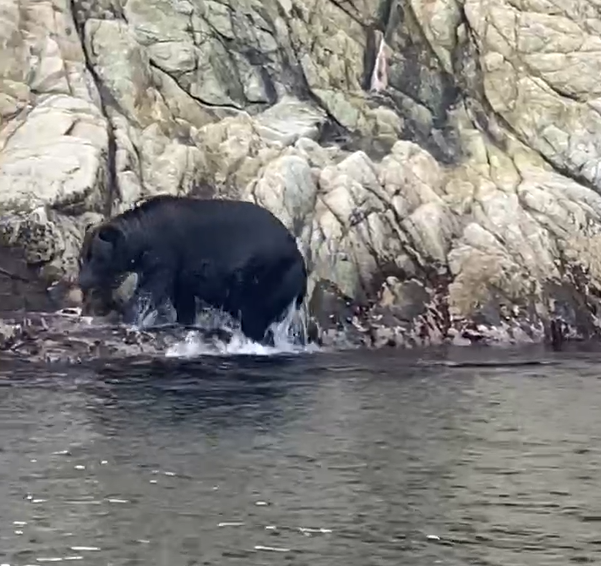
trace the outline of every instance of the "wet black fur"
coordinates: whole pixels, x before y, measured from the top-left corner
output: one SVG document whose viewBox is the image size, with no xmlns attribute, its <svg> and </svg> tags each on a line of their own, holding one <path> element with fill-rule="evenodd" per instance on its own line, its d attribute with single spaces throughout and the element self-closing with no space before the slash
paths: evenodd
<svg viewBox="0 0 601 566">
<path fill-rule="evenodd" d="M 206 305 L 221 309 L 240 320 L 242 331 L 253 340 L 262 341 L 270 324 L 280 319 L 293 300 L 299 308 L 306 294 L 307 274 L 304 260 L 292 235 L 274 215 L 264 208 L 249 202 L 225 200 L 207 200 L 185 197 L 159 196 L 148 200 L 142 204 L 96 227 L 87 234 L 81 250 L 79 284 L 83 291 L 111 287 L 124 273 L 138 273 L 138 286 L 125 311 L 124 318 L 126 323 L 138 323 L 137 317 L 143 296 L 151 300 L 140 319 L 152 309 L 159 309 L 169 301 L 175 309 L 178 324 L 193 325 L 197 310 L 196 300 Z"/>
</svg>

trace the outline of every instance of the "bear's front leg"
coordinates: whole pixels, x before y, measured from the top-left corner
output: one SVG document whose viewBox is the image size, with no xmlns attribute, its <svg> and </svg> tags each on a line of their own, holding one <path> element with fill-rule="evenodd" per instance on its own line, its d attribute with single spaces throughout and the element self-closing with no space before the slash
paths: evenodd
<svg viewBox="0 0 601 566">
<path fill-rule="evenodd" d="M 164 314 L 166 308 L 172 311 L 171 298 L 173 286 L 173 270 L 166 266 L 148 266 L 140 275 L 140 282 L 126 308 L 124 315 L 124 322 L 141 328 L 151 326 L 156 320 L 158 315 Z"/>
</svg>

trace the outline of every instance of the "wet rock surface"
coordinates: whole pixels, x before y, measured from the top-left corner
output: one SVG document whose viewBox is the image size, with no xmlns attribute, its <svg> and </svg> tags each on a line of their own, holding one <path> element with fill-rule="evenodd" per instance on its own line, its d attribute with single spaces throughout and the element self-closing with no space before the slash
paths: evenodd
<svg viewBox="0 0 601 566">
<path fill-rule="evenodd" d="M 535 1 L 483 3 L 476 0 L 319 2 L 304 0 L 222 1 L 180 0 L 0 1 L 0 310 L 50 311 L 82 302 L 71 285 L 85 229 L 151 195 L 162 193 L 254 200 L 269 208 L 295 233 L 311 272 L 308 302 L 323 342 L 377 346 L 472 342 L 538 341 L 556 336 L 586 338 L 599 334 L 598 304 L 601 293 L 601 140 L 599 56 L 601 20 L 597 8 L 584 0 L 559 5 Z"/>
<path fill-rule="evenodd" d="M 112 358 L 164 356 L 170 348 L 185 342 L 190 329 L 173 327 L 148 331 L 142 331 L 116 324 L 108 320 L 94 320 L 88 317 L 82 317 L 77 309 L 65 309 L 57 314 L 37 313 L 0 320 L 0 350 L 4 355 L 32 361 L 73 364 L 99 358 L 108 359 Z M 232 334 L 225 330 L 215 329 L 193 330 L 206 346 L 207 350 L 212 346 L 215 354 L 218 350 L 217 346 L 227 344 Z"/>
</svg>

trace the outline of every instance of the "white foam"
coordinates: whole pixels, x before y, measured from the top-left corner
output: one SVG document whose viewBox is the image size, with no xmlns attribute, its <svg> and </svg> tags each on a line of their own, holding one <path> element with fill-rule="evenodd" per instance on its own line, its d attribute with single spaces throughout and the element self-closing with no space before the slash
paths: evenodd
<svg viewBox="0 0 601 566">
<path fill-rule="evenodd" d="M 151 297 L 147 294 L 142 294 L 139 299 L 136 305 L 136 326 L 141 327 L 146 327 L 151 326 L 159 322 L 164 323 L 173 323 L 176 319 L 176 313 L 171 301 L 166 301 L 157 309 L 152 307 Z"/>
<path fill-rule="evenodd" d="M 183 342 L 171 346 L 165 353 L 166 357 L 178 357 L 187 358 L 211 355 L 221 356 L 226 355 L 242 355 L 265 356 L 281 354 L 297 354 L 316 351 L 320 349 L 315 345 L 306 345 L 307 329 L 305 307 L 297 310 L 293 301 L 288 308 L 282 321 L 274 323 L 270 326 L 274 339 L 274 346 L 268 346 L 255 342 L 244 335 L 237 322 L 221 311 L 206 311 L 197 318 L 196 324 L 205 329 L 209 330 L 218 328 L 231 333 L 231 338 L 227 341 L 216 338 L 209 341 L 203 338 L 198 331 L 189 331 Z"/>
</svg>

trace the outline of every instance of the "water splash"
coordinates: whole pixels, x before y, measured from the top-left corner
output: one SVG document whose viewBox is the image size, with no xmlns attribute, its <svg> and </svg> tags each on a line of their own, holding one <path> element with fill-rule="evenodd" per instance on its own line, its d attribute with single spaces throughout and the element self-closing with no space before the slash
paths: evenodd
<svg viewBox="0 0 601 566">
<path fill-rule="evenodd" d="M 137 328 L 142 328 L 156 326 L 163 324 L 171 324 L 175 323 L 177 317 L 175 309 L 171 301 L 167 300 L 158 308 L 153 307 L 153 302 L 149 294 L 140 294 L 135 305 L 135 322 L 133 326 Z"/>
<path fill-rule="evenodd" d="M 307 344 L 307 311 L 304 305 L 298 310 L 294 302 L 289 305 L 282 320 L 271 324 L 268 331 L 273 335 L 273 345 L 269 346 L 255 342 L 244 335 L 238 321 L 222 311 L 208 309 L 202 312 L 197 316 L 196 325 L 203 329 L 202 331 L 190 330 L 183 341 L 168 348 L 165 353 L 165 357 L 181 357 L 185 358 L 210 355 L 244 355 L 265 356 L 281 354 L 296 354 L 319 351 L 318 346 L 311 344 Z M 223 331 L 228 334 L 228 339 L 222 339 L 223 332 L 217 335 L 212 339 L 206 339 L 207 332 L 212 330 Z"/>
</svg>

